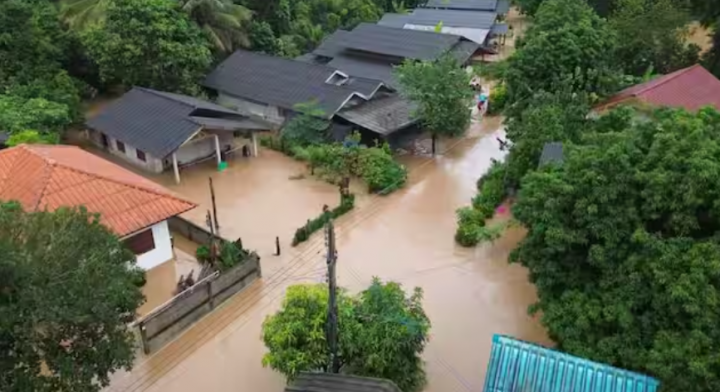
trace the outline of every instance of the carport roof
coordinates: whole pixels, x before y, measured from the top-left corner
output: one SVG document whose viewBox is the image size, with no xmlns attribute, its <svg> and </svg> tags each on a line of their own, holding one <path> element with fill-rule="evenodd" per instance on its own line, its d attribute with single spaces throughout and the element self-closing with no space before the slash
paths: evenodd
<svg viewBox="0 0 720 392">
<path fill-rule="evenodd" d="M 202 120 L 208 118 L 225 120 L 223 124 L 225 128 L 235 122 L 235 129 L 241 129 L 251 120 L 237 112 L 213 103 L 188 96 L 152 90 L 146 88 L 136 87 L 102 110 L 95 116 L 86 122 L 87 126 L 159 158 L 163 158 L 175 151 L 191 137 L 208 124 Z M 252 121 L 256 128 L 261 124 Z"/>
<path fill-rule="evenodd" d="M 343 110 L 338 113 L 339 116 L 353 123 L 384 136 L 386 136 L 394 132 L 407 127 L 418 121 L 413 115 L 416 105 L 402 97 L 397 95 L 379 98 L 355 107 Z"/>
</svg>

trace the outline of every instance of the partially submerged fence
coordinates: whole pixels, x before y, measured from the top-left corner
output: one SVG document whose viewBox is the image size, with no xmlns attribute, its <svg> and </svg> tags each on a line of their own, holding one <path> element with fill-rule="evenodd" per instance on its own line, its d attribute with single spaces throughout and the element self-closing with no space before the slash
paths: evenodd
<svg viewBox="0 0 720 392">
<path fill-rule="evenodd" d="M 253 253 L 248 259 L 234 267 L 221 273 L 217 272 L 199 281 L 195 285 L 176 296 L 135 323 L 139 331 L 143 349 L 146 354 L 152 353 L 170 341 L 184 330 L 209 313 L 215 308 L 261 276 L 261 270 L 259 257 Z M 197 242 L 202 242 L 211 235 L 198 226 L 181 218 L 175 218 L 170 221 L 170 228 Z"/>
</svg>

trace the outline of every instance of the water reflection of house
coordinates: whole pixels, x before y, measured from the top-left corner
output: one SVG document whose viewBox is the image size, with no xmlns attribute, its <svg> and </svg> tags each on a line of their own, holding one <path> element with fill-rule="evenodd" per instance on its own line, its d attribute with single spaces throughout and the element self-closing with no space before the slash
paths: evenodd
<svg viewBox="0 0 720 392">
<path fill-rule="evenodd" d="M 382 139 L 394 142 L 401 139 L 400 133 L 414 132 L 417 119 L 412 116 L 413 105 L 397 93 L 398 85 L 393 74 L 393 67 L 407 60 L 434 60 L 447 53 L 456 57 L 464 65 L 480 49 L 479 45 L 461 36 L 424 31 L 408 30 L 363 23 L 351 31 L 339 30 L 327 37 L 315 51 L 293 60 L 243 51 L 236 52 L 216 68 L 205 80 L 204 85 L 217 94 L 217 101 L 242 113 L 253 113 L 280 128 L 297 112 L 297 105 L 314 101 L 323 112 L 323 116 L 332 121 L 334 128 L 332 133 L 337 139 L 353 129 L 360 130 L 367 140 Z"/>
<path fill-rule="evenodd" d="M 344 374 L 320 373 L 301 373 L 285 390 L 285 392 L 400 392 L 400 390 L 394 383 L 389 380 L 355 376 Z"/>
<path fill-rule="evenodd" d="M 74 146 L 21 145 L 0 151 L 0 200 L 17 200 L 28 211 L 54 210 L 61 207 L 84 206 L 89 212 L 100 214 L 100 222 L 116 234 L 137 257 L 137 265 L 147 271 L 145 292 L 149 304 L 158 305 L 171 297 L 176 281 L 173 248 L 167 219 L 196 207 L 196 204 L 179 197 L 163 187 L 138 175 Z M 153 298 L 152 293 L 162 292 L 161 298 Z"/>
<path fill-rule="evenodd" d="M 492 348 L 485 378 L 484 392 L 531 392 L 564 391 L 580 392 L 603 391 L 611 392 L 630 391 L 657 392 L 660 385 L 659 381 L 651 377 L 595 362 L 505 336 L 495 335 L 493 339 Z"/>
<path fill-rule="evenodd" d="M 139 167 L 154 173 L 159 173 L 172 168 L 178 183 L 180 179 L 179 169 L 205 159 L 216 159 L 219 164 L 225 155 L 231 152 L 240 153 L 245 150 L 250 155 L 257 155 L 256 132 L 269 129 L 270 125 L 263 121 L 255 119 L 219 105 L 188 96 L 162 92 L 136 87 L 106 107 L 87 121 L 89 139 L 95 144 Z"/>
</svg>

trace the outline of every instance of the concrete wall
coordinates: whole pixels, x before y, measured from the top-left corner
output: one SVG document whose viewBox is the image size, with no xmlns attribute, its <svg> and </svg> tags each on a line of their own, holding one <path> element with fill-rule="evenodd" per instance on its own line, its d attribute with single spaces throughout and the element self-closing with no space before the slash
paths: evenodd
<svg viewBox="0 0 720 392">
<path fill-rule="evenodd" d="M 125 152 L 118 150 L 116 140 L 108 135 L 108 145 L 107 150 L 114 155 L 120 157 L 136 166 L 153 173 L 161 173 L 163 170 L 163 163 L 162 159 L 153 156 L 149 153 L 145 152 L 146 159 L 144 162 L 137 158 L 136 148 L 124 142 Z M 89 138 L 91 142 L 99 147 L 104 148 L 102 141 L 102 137 L 100 132 L 89 130 Z"/>
<path fill-rule="evenodd" d="M 242 113 L 249 113 L 261 117 L 267 121 L 278 126 L 282 125 L 285 120 L 281 110 L 275 106 L 256 103 L 222 93 L 219 93 L 217 99 L 218 104 L 235 109 Z"/>
<path fill-rule="evenodd" d="M 155 249 L 141 255 L 137 256 L 137 265 L 145 270 L 149 270 L 160 265 L 161 264 L 173 259 L 172 243 L 167 221 L 163 221 L 151 227 L 154 239 Z"/>
<path fill-rule="evenodd" d="M 190 163 L 201 158 L 216 154 L 215 138 L 213 134 L 207 137 L 193 141 L 183 146 L 176 152 L 178 164 Z M 226 146 L 233 146 L 234 140 L 233 133 L 228 131 L 218 134 L 220 147 L 222 152 Z"/>
</svg>

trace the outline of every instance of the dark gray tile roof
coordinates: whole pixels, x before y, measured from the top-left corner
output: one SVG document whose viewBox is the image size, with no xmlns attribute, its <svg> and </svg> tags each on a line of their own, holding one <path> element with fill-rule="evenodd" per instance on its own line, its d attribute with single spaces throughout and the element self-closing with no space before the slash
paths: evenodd
<svg viewBox="0 0 720 392">
<path fill-rule="evenodd" d="M 358 106 L 340 111 L 337 115 L 353 123 L 372 131 L 385 136 L 414 124 L 418 121 L 413 115 L 416 105 L 398 95 L 394 95 L 376 99 Z"/>
<path fill-rule="evenodd" d="M 387 16 L 392 14 L 387 14 L 377 23 L 392 27 L 400 27 L 406 24 L 411 24 L 425 26 L 435 26 L 442 21 L 443 27 L 460 27 L 484 30 L 490 30 L 494 23 L 497 17 L 497 12 L 432 9 L 424 9 L 415 9 L 411 14 L 396 16 Z"/>
<path fill-rule="evenodd" d="M 372 53 L 385 56 L 390 56 L 403 59 L 430 60 L 435 59 L 450 49 L 461 40 L 460 36 L 445 34 L 440 34 L 430 31 L 423 31 L 400 29 L 375 24 L 363 23 L 358 26 L 349 33 L 340 35 L 339 39 L 346 49 Z"/>
<path fill-rule="evenodd" d="M 237 97 L 260 103 L 268 104 L 291 110 L 299 103 L 315 102 L 330 117 L 358 92 L 350 86 L 338 86 L 325 82 L 337 70 L 325 65 L 315 64 L 239 50 L 224 61 L 209 74 L 202 85 L 206 87 Z M 364 82 L 361 89 L 367 93 L 369 89 Z"/>
<path fill-rule="evenodd" d="M 496 11 L 498 0 L 429 0 L 424 7 L 427 8 L 453 9 L 458 10 L 490 11 Z"/>
<path fill-rule="evenodd" d="M 398 28 L 403 28 L 405 24 L 409 23 L 411 19 L 409 14 L 385 13 L 382 18 L 378 22 L 378 24 L 384 26 Z"/>
<path fill-rule="evenodd" d="M 561 164 L 564 160 L 564 156 L 563 147 L 562 143 L 558 142 L 553 142 L 549 143 L 546 143 L 543 147 L 539 163 L 539 167 L 552 162 L 556 162 Z"/>
<path fill-rule="evenodd" d="M 301 373 L 292 384 L 285 389 L 286 392 L 402 392 L 395 384 L 388 380 L 376 379 L 340 374 L 318 373 Z"/>
<path fill-rule="evenodd" d="M 246 118 L 231 110 L 212 103 L 187 96 L 162 92 L 136 87 L 106 107 L 95 116 L 86 122 L 87 126 L 134 147 L 138 148 L 159 158 L 163 158 L 175 151 L 186 141 L 203 127 L 196 117 L 218 116 L 231 122 L 236 121 L 237 129 L 242 128 L 242 123 Z"/>
<path fill-rule="evenodd" d="M 337 30 L 326 37 L 316 49 L 311 53 L 314 55 L 332 58 L 346 49 L 345 38 L 352 33 L 344 30 Z"/>
<path fill-rule="evenodd" d="M 389 86 L 397 88 L 397 84 L 393 74 L 393 66 L 385 61 L 381 61 L 342 54 L 336 56 L 328 65 L 338 69 L 347 74 L 382 81 Z"/>
<path fill-rule="evenodd" d="M 472 41 L 462 41 L 455 45 L 451 51 L 451 55 L 457 59 L 460 64 L 465 64 L 482 46 Z"/>
</svg>

